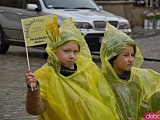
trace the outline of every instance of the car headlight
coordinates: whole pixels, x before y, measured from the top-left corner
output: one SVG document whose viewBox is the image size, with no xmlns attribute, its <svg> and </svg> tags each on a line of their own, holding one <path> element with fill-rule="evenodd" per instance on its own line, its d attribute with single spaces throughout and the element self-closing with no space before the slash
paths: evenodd
<svg viewBox="0 0 160 120">
<path fill-rule="evenodd" d="M 85 22 L 75 22 L 76 27 L 79 29 L 91 29 L 92 27 L 89 23 Z"/>
<path fill-rule="evenodd" d="M 119 23 L 119 25 L 118 29 L 130 29 L 130 27 L 129 23 Z"/>
</svg>

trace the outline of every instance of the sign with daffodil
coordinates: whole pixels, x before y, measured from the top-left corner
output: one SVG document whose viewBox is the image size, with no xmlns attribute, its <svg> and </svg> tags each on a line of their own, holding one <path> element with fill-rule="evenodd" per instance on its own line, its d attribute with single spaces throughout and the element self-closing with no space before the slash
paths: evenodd
<svg viewBox="0 0 160 120">
<path fill-rule="evenodd" d="M 53 15 L 48 15 L 36 17 L 24 19 L 20 20 L 22 21 L 23 32 L 26 45 L 27 46 L 33 46 L 49 43 L 53 41 L 57 41 L 55 40 L 58 39 L 59 35 L 58 24 L 56 15 L 51 14 Z"/>
</svg>

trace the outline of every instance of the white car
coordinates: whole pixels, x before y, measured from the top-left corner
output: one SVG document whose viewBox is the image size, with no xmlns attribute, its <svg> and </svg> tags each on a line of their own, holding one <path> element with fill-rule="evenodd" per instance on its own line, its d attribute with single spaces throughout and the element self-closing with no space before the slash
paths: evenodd
<svg viewBox="0 0 160 120">
<path fill-rule="evenodd" d="M 59 25 L 61 24 L 63 20 L 71 16 L 73 20 L 80 31 L 84 37 L 91 51 L 99 51 L 101 43 L 102 38 L 104 33 L 105 27 L 107 21 L 114 26 L 128 35 L 129 35 L 133 34 L 130 28 L 128 20 L 124 18 L 102 10 L 97 6 L 93 0 L 0 0 L 0 53 L 2 54 L 6 53 L 9 47 L 9 45 L 24 45 L 24 40 L 22 28 L 21 19 L 50 14 L 56 14 L 58 18 Z"/>
</svg>

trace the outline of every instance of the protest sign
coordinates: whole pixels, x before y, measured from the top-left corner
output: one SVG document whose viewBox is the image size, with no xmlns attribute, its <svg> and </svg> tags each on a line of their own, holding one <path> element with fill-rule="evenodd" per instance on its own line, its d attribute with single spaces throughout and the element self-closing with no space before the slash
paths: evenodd
<svg viewBox="0 0 160 120">
<path fill-rule="evenodd" d="M 48 36 L 46 31 L 47 27 L 47 25 L 51 25 L 50 24 L 55 22 L 52 20 L 57 20 L 53 18 L 57 17 L 56 16 L 52 14 L 53 15 L 49 15 L 36 17 L 24 19 L 21 20 L 22 22 L 23 31 L 24 37 L 26 44 L 26 46 L 32 46 L 44 44 L 51 42 L 51 41 Z"/>
</svg>

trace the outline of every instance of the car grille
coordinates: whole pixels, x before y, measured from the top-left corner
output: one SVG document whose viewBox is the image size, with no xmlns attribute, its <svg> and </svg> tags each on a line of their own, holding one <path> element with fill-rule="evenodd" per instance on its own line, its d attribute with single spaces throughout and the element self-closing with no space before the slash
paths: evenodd
<svg viewBox="0 0 160 120">
<path fill-rule="evenodd" d="M 104 30 L 106 26 L 106 22 L 104 21 L 94 21 L 94 28 L 96 29 L 100 29 Z M 108 21 L 110 24 L 116 27 L 117 27 L 118 23 L 117 21 Z"/>
<path fill-rule="evenodd" d="M 104 29 L 106 25 L 106 22 L 104 21 L 94 21 L 94 28 L 97 29 Z"/>
</svg>

